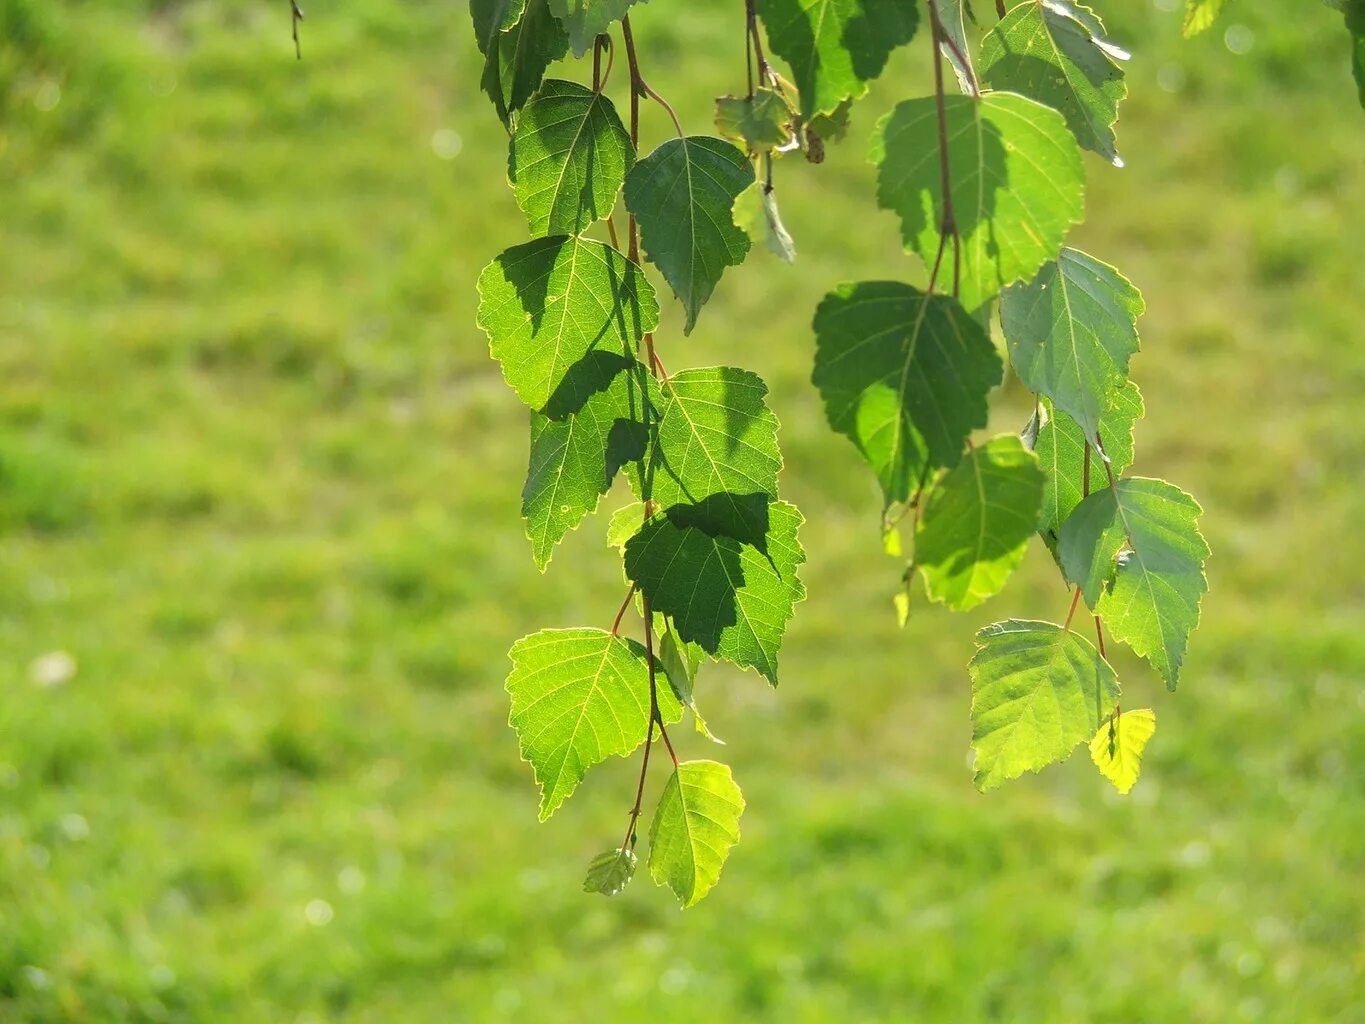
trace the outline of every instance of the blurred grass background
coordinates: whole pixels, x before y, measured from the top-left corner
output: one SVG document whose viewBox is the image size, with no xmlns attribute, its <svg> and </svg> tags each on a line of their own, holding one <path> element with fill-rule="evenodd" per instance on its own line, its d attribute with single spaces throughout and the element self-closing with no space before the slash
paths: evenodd
<svg viewBox="0 0 1365 1024">
<path fill-rule="evenodd" d="M 784 425 L 785 492 L 805 510 L 809 597 L 790 627 L 780 691 L 720 666 L 706 671 L 698 693 L 751 804 L 721 886 L 686 915 L 644 877 L 613 902 L 577 891 L 587 859 L 618 837 L 636 763 L 603 765 L 549 824 L 537 825 L 532 778 L 505 723 L 505 648 L 542 625 L 609 624 L 622 588 L 598 515 L 565 543 L 545 577 L 534 570 L 518 516 L 527 426 L 472 323 L 477 270 L 526 231 L 505 182 L 505 135 L 484 98 L 465 4 L 380 0 L 310 5 L 297 64 L 284 2 L 0 1 L 0 1021 L 784 1021 L 1365 1021 L 1365 593 L 1362 275 L 1365 257 L 1365 139 L 1338 15 L 1304 0 L 1236 4 L 1212 33 L 1183 42 L 1177 1 L 1101 3 L 1114 37 L 1135 51 L 1120 128 L 1121 172 L 1088 157 L 1090 219 L 1075 239 L 1134 278 L 1149 301 L 1135 374 L 1148 399 L 1136 471 L 1173 479 L 1203 500 L 1212 587 L 1177 696 L 1140 663 L 1119 658 L 1127 706 L 1156 706 L 1161 722 L 1133 796 L 1116 797 L 1084 756 L 981 797 L 966 771 L 969 638 L 986 621 L 1064 615 L 1066 596 L 1041 544 L 1003 597 L 962 618 L 917 604 L 904 633 L 890 610 L 900 568 L 880 552 L 873 478 L 826 427 L 808 380 L 813 305 L 838 280 L 924 275 L 899 248 L 894 217 L 874 210 L 864 143 L 875 116 L 927 88 L 926 36 L 897 56 L 823 166 L 783 163 L 777 189 L 801 256 L 791 269 L 758 252 L 725 279 L 689 340 L 670 302 L 660 351 L 671 368 L 728 360 L 763 372 Z M 696 132 L 708 130 L 711 96 L 744 87 L 739 2 L 654 0 L 635 19 L 649 77 Z M 1018 429 L 1026 400 L 1009 384 L 996 403 L 999 429 Z M 667 138 L 664 116 L 646 105 L 647 139 Z M 688 756 L 712 756 L 701 738 L 682 732 Z"/>
</svg>

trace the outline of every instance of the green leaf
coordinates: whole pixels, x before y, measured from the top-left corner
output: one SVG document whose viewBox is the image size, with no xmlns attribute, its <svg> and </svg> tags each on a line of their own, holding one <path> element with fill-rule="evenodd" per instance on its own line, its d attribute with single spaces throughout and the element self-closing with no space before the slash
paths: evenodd
<svg viewBox="0 0 1365 1024">
<path fill-rule="evenodd" d="M 650 710 L 648 667 L 646 650 L 638 643 L 592 628 L 547 629 L 518 640 L 509 652 L 513 667 L 505 683 L 512 702 L 509 723 L 519 736 L 521 756 L 531 764 L 542 793 L 539 819 L 546 820 L 576 788 L 588 768 L 613 755 L 627 755 L 645 740 Z M 658 687 L 659 711 L 666 724 L 679 720 L 682 709 L 667 687 Z"/>
<path fill-rule="evenodd" d="M 751 371 L 730 367 L 711 367 L 679 371 L 662 384 L 664 398 L 651 460 L 651 497 L 662 510 L 678 505 L 691 505 L 697 514 L 691 522 L 713 533 L 722 533 L 758 545 L 767 526 L 769 499 L 775 498 L 782 461 L 776 438 L 778 420 L 764 402 L 768 390 L 762 379 Z"/>
<path fill-rule="evenodd" d="M 843 100 L 860 98 L 867 90 L 868 83 L 880 75 L 892 50 L 912 39 L 918 22 L 918 5 L 900 0 L 758 0 L 758 11 L 766 27 L 771 50 L 789 63 L 800 97 L 802 118 L 809 119 L 818 114 L 832 112 Z"/>
<path fill-rule="evenodd" d="M 625 203 L 639 223 L 642 246 L 683 304 L 686 314 L 684 334 L 690 333 L 700 312 L 726 267 L 740 264 L 749 250 L 749 238 L 732 223 L 731 210 L 735 199 L 754 178 L 746 155 L 729 142 L 715 138 L 696 136 L 669 140 L 636 164 L 625 180 Z"/>
<path fill-rule="evenodd" d="M 1144 748 L 1156 731 L 1156 716 L 1154 710 L 1138 709 L 1116 715 L 1101 725 L 1090 743 L 1090 755 L 1101 774 L 1111 781 L 1120 794 L 1127 794 L 1139 778 Z"/>
<path fill-rule="evenodd" d="M 634 163 L 635 153 L 627 133 L 609 99 L 576 83 L 553 80 L 546 81 L 520 114 L 511 142 L 508 168 L 516 200 L 528 219 L 533 235 L 577 234 L 611 213 L 628 169 Z"/>
<path fill-rule="evenodd" d="M 1025 95 L 1061 112 L 1080 145 L 1120 167 L 1123 163 L 1116 152 L 1114 130 L 1118 105 L 1128 92 L 1118 61 L 1128 60 L 1128 53 L 1102 40 L 1103 27 L 1091 10 L 1054 2 L 1018 5 L 984 39 L 980 58 L 981 80 L 992 89 L 1006 90 Z"/>
<path fill-rule="evenodd" d="M 1024 448 L 1017 435 L 1001 435 L 970 451 L 933 489 L 916 531 L 915 560 L 924 577 L 929 597 L 956 610 L 969 610 L 1000 591 L 1021 560 L 1035 530 L 1044 481 L 1035 456 Z"/>
<path fill-rule="evenodd" d="M 1079 743 L 1089 739 L 1119 698 L 1119 685 L 1112 669 L 1086 639 L 1054 623 L 1009 619 L 982 629 L 975 638 L 979 648 L 970 663 L 975 783 L 982 792 L 996 787 L 1005 781 L 1065 759 Z"/>
<path fill-rule="evenodd" d="M 1001 301 L 1001 320 L 1013 367 L 1025 387 L 1049 398 L 1057 408 L 1075 418 L 1089 438 L 1102 428 L 1101 418 L 1111 408 L 1127 377 L 1130 358 L 1140 345 L 1135 322 L 1145 309 L 1140 293 L 1115 269 L 1076 249 L 1064 248 L 1057 260 L 1046 263 L 1031 281 L 1005 288 Z"/>
<path fill-rule="evenodd" d="M 1062 524 L 1086 494 L 1084 470 L 1086 439 L 1079 425 L 1070 416 L 1055 410 L 1043 399 L 1046 418 L 1038 427 L 1035 448 L 1046 477 L 1038 528 L 1049 548 L 1055 552 Z M 1115 396 L 1114 407 L 1101 417 L 1099 434 L 1104 444 L 1104 457 L 1091 444 L 1090 491 L 1096 491 L 1108 485 L 1103 459 L 1107 455 L 1112 473 L 1119 477 L 1132 463 L 1134 456 L 1133 428 L 1143 414 L 1143 401 L 1137 385 L 1128 380 Z"/>
<path fill-rule="evenodd" d="M 486 55 L 499 34 L 508 31 L 520 21 L 526 6 L 526 0 L 471 0 L 470 7 L 476 40 L 481 54 Z"/>
<path fill-rule="evenodd" d="M 791 135 L 790 123 L 794 117 L 785 99 L 772 88 L 758 88 L 752 97 L 723 96 L 716 99 L 715 122 L 717 131 L 724 137 L 743 143 L 751 153 L 780 146 L 787 142 Z"/>
<path fill-rule="evenodd" d="M 794 242 L 781 220 L 774 192 L 759 181 L 755 181 L 736 199 L 732 211 L 733 222 L 755 243 L 760 244 L 769 252 L 788 263 L 794 262 L 796 254 Z"/>
<path fill-rule="evenodd" d="M 606 540 L 608 546 L 623 550 L 626 542 L 640 530 L 644 521 L 644 502 L 634 501 L 614 511 L 610 519 L 607 529 Z"/>
<path fill-rule="evenodd" d="M 805 557 L 796 535 L 803 518 L 793 505 L 774 501 L 766 506 L 768 521 L 762 548 L 725 536 L 715 536 L 695 522 L 711 520 L 716 514 L 704 507 L 675 506 L 663 516 L 653 518 L 625 547 L 625 566 L 628 577 L 638 585 L 654 610 L 669 616 L 680 638 L 697 644 L 711 654 L 744 667 L 753 667 L 776 686 L 779 647 L 795 603 L 806 596 L 796 571 Z M 703 506 L 718 501 L 712 497 Z"/>
<path fill-rule="evenodd" d="M 619 894 L 633 878 L 637 864 L 637 858 L 633 851 L 626 849 L 613 849 L 598 855 L 590 864 L 583 886 L 584 892 L 613 896 Z"/>
<path fill-rule="evenodd" d="M 678 765 L 661 795 L 650 831 L 649 868 L 657 884 L 669 886 L 684 908 L 694 905 L 715 886 L 730 850 L 740 837 L 739 820 L 746 804 L 728 766 L 716 762 L 699 760 L 684 762 Z"/>
<path fill-rule="evenodd" d="M 625 16 L 636 0 L 549 0 L 550 10 L 559 20 L 567 34 L 575 56 L 581 58 L 591 46 L 595 37 L 607 31 L 612 24 Z"/>
<path fill-rule="evenodd" d="M 1347 29 L 1351 38 L 1351 61 L 1354 75 L 1357 85 L 1361 106 L 1365 108 L 1365 0 L 1343 0 L 1343 9 Z"/>
<path fill-rule="evenodd" d="M 938 0 L 937 7 L 942 30 L 946 40 L 940 47 L 943 57 L 948 60 L 958 80 L 960 89 L 965 94 L 974 95 L 980 91 L 971 62 L 970 51 L 967 41 L 964 20 L 965 0 Z"/>
<path fill-rule="evenodd" d="M 1079 147 L 1059 112 L 1022 96 L 992 92 L 978 99 L 963 95 L 944 98 L 953 210 L 962 244 L 959 298 L 968 310 L 978 309 L 1007 285 L 1032 276 L 1046 261 L 1057 257 L 1069 227 L 1081 219 L 1083 211 L 1083 175 Z M 870 148 L 871 159 L 878 167 L 878 203 L 900 215 L 905 246 L 931 267 L 939 250 L 944 211 L 940 176 L 937 114 L 933 96 L 903 102 L 877 124 Z M 954 263 L 950 237 L 940 272 L 941 282 L 951 282 Z"/>
<path fill-rule="evenodd" d="M 1137 477 L 1120 480 L 1114 488 L 1104 488 L 1081 502 L 1062 526 L 1058 547 L 1059 558 L 1067 578 L 1080 584 L 1088 605 L 1101 615 L 1112 634 L 1153 665 L 1173 691 L 1176 686 L 1188 639 L 1198 621 L 1200 600 L 1208 587 L 1203 565 L 1210 551 L 1196 523 L 1202 510 L 1194 499 L 1166 481 Z"/>
<path fill-rule="evenodd" d="M 564 382 L 571 367 L 592 352 L 602 352 L 614 357 L 632 356 L 644 334 L 658 326 L 658 306 L 644 272 L 613 248 L 598 242 L 563 236 L 553 236 L 509 248 L 486 267 L 480 277 L 477 322 L 489 337 L 491 354 L 502 364 L 504 377 L 521 400 L 534 410 L 544 410 Z"/>
<path fill-rule="evenodd" d="M 679 639 L 675 630 L 665 628 L 660 631 L 658 658 L 666 673 L 675 695 L 683 706 L 692 713 L 697 732 L 718 745 L 725 745 L 724 741 L 712 734 L 704 718 L 697 707 L 694 696 L 694 687 L 696 675 L 705 656 L 701 647 Z"/>
<path fill-rule="evenodd" d="M 642 415 L 644 367 L 635 360 L 598 351 L 572 365 L 544 413 L 532 412 L 529 468 L 521 505 L 536 564 L 544 571 L 554 549 L 564 535 L 597 508 L 600 496 L 606 493 L 620 468 L 644 457 L 648 434 Z"/>
<path fill-rule="evenodd" d="M 822 396 L 829 424 L 852 441 L 879 478 L 886 505 L 907 501 L 932 469 L 956 465 L 969 432 L 986 424 L 988 391 L 1001 381 L 1001 361 L 984 330 L 956 301 L 941 295 L 928 296 L 909 285 L 893 282 L 864 282 L 842 285 L 823 299 L 813 319 L 818 342 L 812 380 Z"/>
<path fill-rule="evenodd" d="M 481 85 L 492 101 L 501 120 L 509 126 L 514 114 L 519 111 L 537 90 L 550 64 L 564 56 L 568 45 L 568 39 L 559 23 L 550 13 L 545 0 L 524 0 L 524 14 L 508 28 L 494 35 L 480 36 L 486 60 Z M 495 24 L 506 24 L 517 4 L 506 7 L 488 0 L 477 0 L 474 4 L 476 32 Z"/>
<path fill-rule="evenodd" d="M 1217 18 L 1225 4 L 1225 0 L 1186 0 L 1186 8 L 1183 26 L 1183 34 L 1188 38 L 1200 33 L 1210 27 Z"/>
</svg>

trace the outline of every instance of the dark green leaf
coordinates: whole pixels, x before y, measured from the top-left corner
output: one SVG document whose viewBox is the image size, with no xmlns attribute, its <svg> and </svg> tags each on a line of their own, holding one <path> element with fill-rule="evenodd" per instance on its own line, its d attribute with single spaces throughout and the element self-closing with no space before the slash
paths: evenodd
<svg viewBox="0 0 1365 1024">
<path fill-rule="evenodd" d="M 1008 284 L 1030 277 L 1047 261 L 1058 256 L 1068 228 L 1082 218 L 1083 175 L 1079 148 L 1060 113 L 1027 98 L 1007 93 L 989 93 L 978 100 L 967 96 L 945 97 L 945 103 L 953 211 L 962 245 L 959 299 L 968 310 L 977 310 Z M 937 115 L 934 97 L 904 101 L 877 124 L 869 154 L 878 168 L 878 202 L 900 216 L 905 244 L 931 267 L 939 250 L 944 208 L 940 174 Z M 938 280 L 944 291 L 953 280 L 953 240 L 949 238 Z"/>
<path fill-rule="evenodd" d="M 471 0 L 470 7 L 476 40 L 481 54 L 486 54 L 498 35 L 513 28 L 522 17 L 526 4 L 526 0 Z"/>
<path fill-rule="evenodd" d="M 981 327 L 956 301 L 941 295 L 928 296 L 909 285 L 893 282 L 844 284 L 823 299 L 814 318 L 817 345 L 813 381 L 820 392 L 831 427 L 852 441 L 878 476 L 886 505 L 907 501 L 932 469 L 956 465 L 969 432 L 986 424 L 986 395 L 1002 378 L 1001 360 Z"/>
<path fill-rule="evenodd" d="M 1025 449 L 1016 435 L 1003 435 L 973 449 L 935 486 L 921 516 L 916 534 L 915 559 L 931 598 L 957 610 L 968 610 L 997 593 L 1023 558 L 1028 541 L 1034 536 L 1044 481 L 1035 456 Z"/>
<path fill-rule="evenodd" d="M 1001 323 L 1015 371 L 1026 388 L 1050 398 L 1056 408 L 1076 419 L 1090 438 L 1101 429 L 1101 418 L 1111 408 L 1126 379 L 1130 357 L 1140 346 L 1135 322 L 1145 308 L 1140 293 L 1118 271 L 1078 250 L 1065 247 L 1057 259 L 1046 263 L 1031 281 L 1006 288 L 1001 297 Z"/>
<path fill-rule="evenodd" d="M 635 160 L 634 148 L 609 98 L 574 83 L 552 80 L 544 83 L 519 116 L 509 151 L 509 177 L 519 206 L 527 216 L 533 235 L 577 234 L 611 213 L 626 173 Z"/>
<path fill-rule="evenodd" d="M 719 139 L 699 136 L 670 139 L 643 160 L 628 174 L 625 186 L 626 205 L 639 221 L 642 245 L 649 259 L 656 264 L 687 312 L 684 333 L 689 333 L 726 267 L 741 263 L 749 248 L 749 239 L 732 221 L 731 210 L 735 199 L 754 179 L 747 156 L 732 144 Z"/>
<path fill-rule="evenodd" d="M 642 645 L 594 628 L 547 629 L 518 640 L 508 653 L 513 665 L 505 686 L 512 699 L 509 723 L 519 736 L 522 757 L 530 762 L 542 791 L 540 818 L 545 821 L 580 783 L 587 769 L 613 755 L 627 755 L 645 740 L 650 707 L 647 655 Z M 658 688 L 660 714 L 669 725 L 680 718 L 682 709 L 667 686 Z"/>
<path fill-rule="evenodd" d="M 983 792 L 1005 781 L 1065 759 L 1079 743 L 1089 740 L 1118 700 L 1119 688 L 1114 672 L 1087 639 L 1053 623 L 1009 619 L 982 629 L 975 637 L 979 648 L 970 663 L 975 783 Z"/>
<path fill-rule="evenodd" d="M 591 352 L 613 359 L 633 356 L 644 333 L 658 326 L 658 307 L 651 287 L 642 270 L 614 249 L 598 242 L 563 236 L 555 236 L 512 247 L 487 266 L 480 277 L 477 322 L 490 339 L 490 351 L 502 365 L 504 377 L 523 402 L 534 410 L 546 410 L 572 367 Z"/>
<path fill-rule="evenodd" d="M 655 611 L 669 615 L 681 639 L 698 644 L 711 654 L 744 667 L 753 667 L 776 686 L 779 647 L 794 604 L 806 595 L 795 570 L 805 559 L 796 534 L 803 519 L 795 507 L 784 502 L 773 502 L 766 506 L 768 521 L 762 548 L 725 536 L 714 536 L 693 522 L 713 518 L 713 512 L 688 506 L 676 506 L 665 515 L 653 518 L 625 547 L 625 566 L 628 577 L 637 583 Z"/>
<path fill-rule="evenodd" d="M 509 126 L 514 114 L 522 108 L 538 88 L 549 65 L 566 54 L 569 41 L 558 21 L 550 14 L 546 0 L 524 0 L 524 14 L 509 28 L 484 41 L 485 65 L 481 84 L 493 103 L 502 121 Z M 476 32 L 483 26 L 507 23 L 511 11 L 500 13 L 501 8 L 484 0 L 476 0 Z"/>
<path fill-rule="evenodd" d="M 739 820 L 746 804 L 728 766 L 712 761 L 689 761 L 678 765 L 661 795 L 650 832 L 649 869 L 657 884 L 668 885 L 684 908 L 694 905 L 715 885 L 731 848 L 740 839 Z"/>
<path fill-rule="evenodd" d="M 1054 2 L 1018 5 L 984 39 L 980 59 L 981 80 L 989 87 L 1025 95 L 1061 112 L 1081 146 L 1097 153 L 1119 167 L 1123 164 L 1116 151 L 1114 132 L 1118 104 L 1128 94 L 1123 72 L 1116 61 L 1128 59 L 1128 54 L 1103 40 L 1100 21 L 1087 8 Z"/>
<path fill-rule="evenodd" d="M 831 113 L 843 100 L 860 98 L 866 91 L 868 83 L 880 75 L 892 50 L 912 39 L 918 22 L 918 5 L 900 0 L 758 0 L 758 11 L 766 27 L 771 50 L 789 63 L 799 92 L 802 116 L 807 119 L 821 113 Z"/>
</svg>

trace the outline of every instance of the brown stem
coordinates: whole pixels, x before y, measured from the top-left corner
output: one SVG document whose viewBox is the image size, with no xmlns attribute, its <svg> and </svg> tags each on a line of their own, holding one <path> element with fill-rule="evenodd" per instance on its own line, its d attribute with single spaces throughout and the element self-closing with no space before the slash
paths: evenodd
<svg viewBox="0 0 1365 1024">
<path fill-rule="evenodd" d="M 1094 617 L 1094 622 L 1097 638 L 1099 654 L 1103 657 L 1107 657 L 1102 625 L 1102 618 L 1097 613 Z"/>
<path fill-rule="evenodd" d="M 1081 590 L 1078 584 L 1074 591 L 1069 610 L 1063 625 L 1064 629 L 1068 629 L 1077 609 L 1081 595 Z"/>
<path fill-rule="evenodd" d="M 304 13 L 297 0 L 290 0 L 291 8 L 292 37 L 296 50 L 296 60 L 301 60 L 301 45 L 299 31 L 299 25 L 304 19 Z"/>
<path fill-rule="evenodd" d="M 952 293 L 956 298 L 960 290 L 960 257 L 961 243 L 952 203 L 951 182 L 948 149 L 944 78 L 942 68 L 941 42 L 944 35 L 938 13 L 936 0 L 927 0 L 930 13 L 937 124 L 941 191 L 943 199 L 943 213 L 940 225 L 940 248 L 929 283 L 928 290 L 932 292 L 937 281 L 937 274 L 947 236 L 952 236 L 954 247 L 954 275 Z"/>
<path fill-rule="evenodd" d="M 618 633 L 620 624 L 625 613 L 628 608 L 636 590 L 636 585 L 632 582 L 614 620 L 611 630 L 611 635 L 615 636 Z"/>
<path fill-rule="evenodd" d="M 649 97 L 665 109 L 672 121 L 679 137 L 683 137 L 685 134 L 680 121 L 672 106 L 648 84 L 641 74 L 628 14 L 622 20 L 622 33 L 626 49 L 631 78 L 632 106 L 632 123 L 635 128 L 632 141 L 638 151 L 638 96 L 643 95 Z"/>
<path fill-rule="evenodd" d="M 1005 0 L 995 0 L 995 6 L 999 20 L 1005 18 L 1007 14 Z"/>
<path fill-rule="evenodd" d="M 627 830 L 621 846 L 622 851 L 630 849 L 632 837 L 641 811 L 644 788 L 653 740 L 653 720 L 651 720 L 648 727 L 645 747 L 634 805 L 630 813 Z"/>
</svg>

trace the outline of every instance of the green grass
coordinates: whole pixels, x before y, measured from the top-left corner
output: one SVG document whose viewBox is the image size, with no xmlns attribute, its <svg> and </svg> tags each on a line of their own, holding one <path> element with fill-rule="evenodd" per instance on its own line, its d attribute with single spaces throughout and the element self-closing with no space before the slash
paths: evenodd
<svg viewBox="0 0 1365 1024">
<path fill-rule="evenodd" d="M 1107 1 L 1113 35 L 1136 50 L 1120 130 L 1123 172 L 1093 161 L 1081 244 L 1123 268 L 1146 292 L 1138 472 L 1168 477 L 1200 496 L 1214 553 L 1205 613 L 1177 696 L 1133 659 L 1118 659 L 1128 703 L 1161 713 L 1142 783 L 1120 800 L 1083 755 L 983 798 L 966 771 L 969 638 L 996 617 L 1064 615 L 1066 597 L 1041 544 L 1001 599 L 959 618 L 917 603 L 908 630 L 897 631 L 889 602 L 899 568 L 879 552 L 874 481 L 827 428 L 808 380 L 813 305 L 838 280 L 923 274 L 899 249 L 894 217 L 874 210 L 864 143 L 875 115 L 927 87 L 924 38 L 896 58 L 824 166 L 780 166 L 778 190 L 801 256 L 793 269 L 758 254 L 726 277 L 689 340 L 671 303 L 659 344 L 669 368 L 736 360 L 768 376 L 784 427 L 785 491 L 807 513 L 808 591 L 788 636 L 781 690 L 724 668 L 708 669 L 698 693 L 750 802 L 742 838 L 715 893 L 684 915 L 643 877 L 612 902 L 577 892 L 584 867 L 623 827 L 635 764 L 604 765 L 546 826 L 506 719 L 506 646 L 541 625 L 607 624 L 622 589 L 597 517 L 572 536 L 541 577 L 517 519 L 527 428 L 472 322 L 477 270 L 526 232 L 504 181 L 505 137 L 483 97 L 464 5 L 371 0 L 308 7 L 302 64 L 293 60 L 284 3 L 0 3 L 0 1020 L 9 1021 L 1000 1021 L 1365 1021 L 1365 695 L 1361 270 L 1365 263 L 1365 141 L 1338 17 L 1315 3 L 1232 4 L 1255 44 L 1239 57 L 1213 32 L 1184 43 L 1177 10 Z M 743 87 L 738 4 L 653 0 L 636 18 L 649 78 L 703 132 L 712 96 Z M 34 661 L 62 650 L 77 664 L 64 686 L 36 685 Z M 1026 399 L 1007 384 L 996 425 L 1017 429 Z M 441 129 L 463 140 L 453 160 L 432 151 Z M 647 105 L 647 137 L 665 139 L 667 122 Z"/>
</svg>

